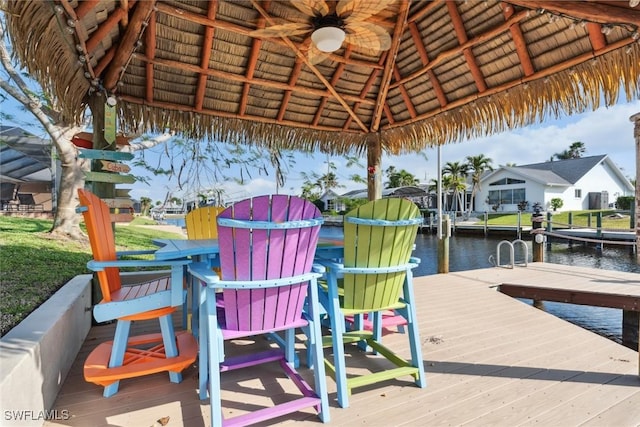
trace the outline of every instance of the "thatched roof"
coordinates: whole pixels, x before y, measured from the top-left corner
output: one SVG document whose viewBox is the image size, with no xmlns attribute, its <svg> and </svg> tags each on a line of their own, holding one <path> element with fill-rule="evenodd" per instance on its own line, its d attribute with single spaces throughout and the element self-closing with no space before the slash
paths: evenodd
<svg viewBox="0 0 640 427">
<path fill-rule="evenodd" d="M 536 122 L 548 116 L 580 112 L 616 102 L 621 90 L 628 100 L 640 98 L 640 44 L 638 40 L 640 6 L 632 7 L 629 1 L 451 1 L 399 0 L 370 19 L 392 35 L 391 49 L 374 55 L 347 44 L 322 62 L 312 65 L 304 52 L 309 42 L 307 35 L 264 39 L 251 37 L 251 30 L 306 18 L 287 1 L 108 0 L 9 0 L 7 15 L 15 53 L 35 77 L 52 92 L 69 120 L 79 121 L 92 93 L 116 93 L 122 129 L 134 129 L 141 121 L 151 130 L 173 129 L 189 137 L 301 149 L 320 149 L 334 154 L 366 151 L 369 143 L 380 143 L 383 151 L 400 153 L 470 137 L 480 136 Z"/>
</svg>

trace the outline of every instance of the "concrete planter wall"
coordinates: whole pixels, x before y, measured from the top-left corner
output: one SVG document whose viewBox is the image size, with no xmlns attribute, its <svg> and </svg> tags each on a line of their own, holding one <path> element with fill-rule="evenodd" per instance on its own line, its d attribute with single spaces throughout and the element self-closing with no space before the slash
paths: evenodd
<svg viewBox="0 0 640 427">
<path fill-rule="evenodd" d="M 0 426 L 41 426 L 46 418 L 65 416 L 63 414 L 52 414 L 48 412 L 54 403 L 58 393 L 91 327 L 91 275 L 81 275 L 74 278 L 66 284 L 42 305 L 0 340 Z"/>
</svg>

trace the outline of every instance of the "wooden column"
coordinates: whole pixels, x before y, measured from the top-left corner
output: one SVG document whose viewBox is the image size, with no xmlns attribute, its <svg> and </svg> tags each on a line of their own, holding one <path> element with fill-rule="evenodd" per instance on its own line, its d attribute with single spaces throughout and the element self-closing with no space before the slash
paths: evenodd
<svg viewBox="0 0 640 427">
<path fill-rule="evenodd" d="M 367 175 L 368 199 L 373 200 L 382 199 L 382 182 L 381 159 L 382 152 L 379 134 L 375 134 L 370 140 L 369 138 L 367 156 Z"/>
<path fill-rule="evenodd" d="M 93 149 L 100 150 L 115 150 L 115 143 L 111 144 L 105 140 L 104 132 L 105 122 L 104 116 L 106 99 L 104 95 L 95 91 L 91 96 L 89 104 L 92 113 L 93 121 Z M 97 196 L 101 198 L 115 198 L 115 184 L 106 182 L 91 182 L 87 187 Z M 101 171 L 101 162 L 97 160 L 92 160 L 91 171 Z"/>
<path fill-rule="evenodd" d="M 635 223 L 636 231 L 636 255 L 638 263 L 640 263 L 640 184 L 640 113 L 638 113 L 630 117 L 630 119 L 634 124 L 634 133 L 636 153 L 636 174 L 635 197 L 635 211 L 636 219 Z"/>
</svg>

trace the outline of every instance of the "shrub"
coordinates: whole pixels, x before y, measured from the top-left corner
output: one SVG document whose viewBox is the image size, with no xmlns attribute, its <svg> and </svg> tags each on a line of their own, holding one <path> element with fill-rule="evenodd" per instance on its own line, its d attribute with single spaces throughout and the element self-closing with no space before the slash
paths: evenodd
<svg viewBox="0 0 640 427">
<path fill-rule="evenodd" d="M 616 206 L 618 209 L 625 210 L 630 210 L 632 206 L 632 205 L 635 201 L 635 197 L 631 196 L 621 196 L 617 198 L 616 202 Z"/>
<path fill-rule="evenodd" d="M 562 207 L 564 203 L 562 199 L 560 198 L 553 198 L 550 200 L 550 204 L 554 211 L 555 211 L 558 209 L 562 208 Z"/>
</svg>

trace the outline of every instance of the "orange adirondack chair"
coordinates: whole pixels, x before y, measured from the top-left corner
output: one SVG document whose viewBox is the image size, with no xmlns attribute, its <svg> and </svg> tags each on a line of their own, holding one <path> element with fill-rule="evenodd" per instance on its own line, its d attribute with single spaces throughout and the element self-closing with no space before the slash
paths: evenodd
<svg viewBox="0 0 640 427">
<path fill-rule="evenodd" d="M 117 320 L 114 340 L 98 345 L 87 358 L 84 365 L 85 380 L 105 387 L 103 395 L 108 398 L 118 392 L 119 380 L 168 371 L 171 382 L 181 382 L 181 371 L 195 361 L 198 349 L 195 338 L 187 332 L 174 333 L 171 314 L 184 303 L 183 275 L 184 267 L 189 261 L 118 260 L 120 256 L 154 252 L 146 251 L 116 252 L 114 236 L 108 206 L 96 196 L 81 188 L 78 192 L 81 206 L 77 209 L 83 214 L 94 258 L 86 266 L 97 273 L 103 300 L 94 307 L 94 317 L 99 322 Z M 130 286 L 122 286 L 120 267 L 153 267 L 170 265 L 171 269 L 167 274 L 142 283 Z M 129 337 L 131 322 L 138 320 L 155 319 L 159 320 L 161 333 Z"/>
</svg>

